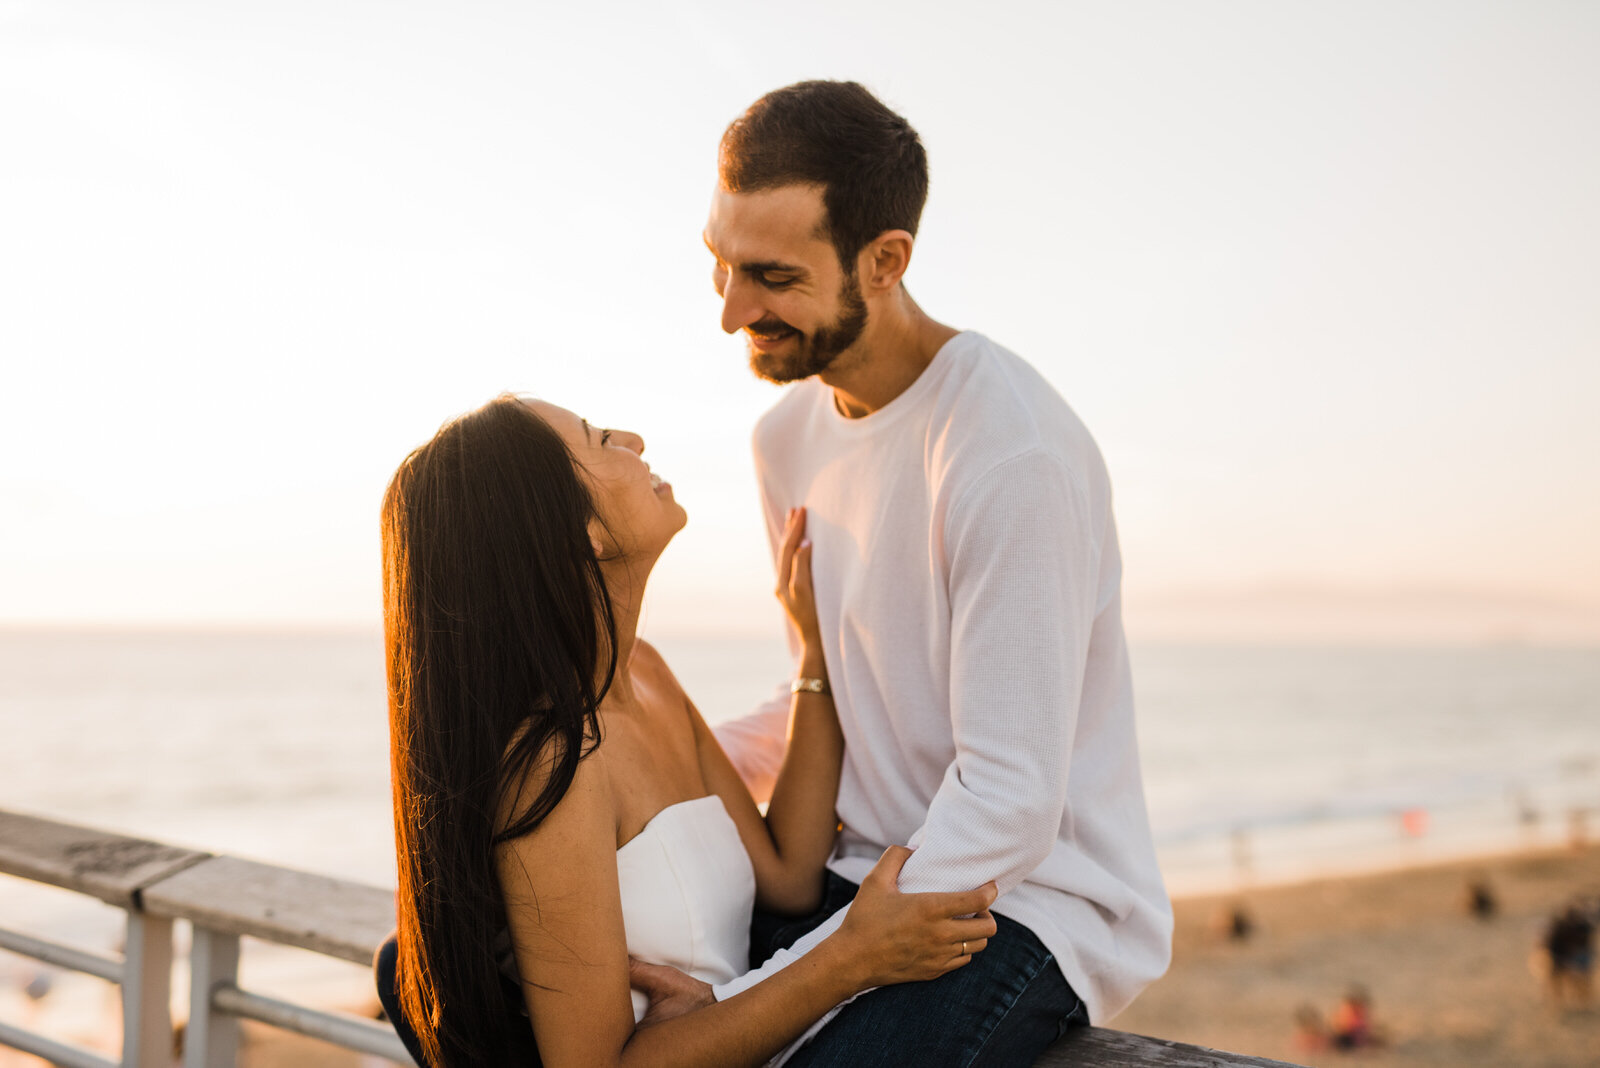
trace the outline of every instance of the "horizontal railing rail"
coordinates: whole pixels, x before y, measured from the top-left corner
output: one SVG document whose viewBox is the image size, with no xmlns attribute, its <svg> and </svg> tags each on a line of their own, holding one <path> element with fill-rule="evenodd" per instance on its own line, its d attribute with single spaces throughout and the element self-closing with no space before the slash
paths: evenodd
<svg viewBox="0 0 1600 1068">
<path fill-rule="evenodd" d="M 116 983 L 121 987 L 124 1042 L 119 1062 L 0 1021 L 0 1043 L 72 1068 L 171 1068 L 174 1033 L 170 1008 L 174 921 L 191 924 L 189 1017 L 184 1042 L 184 1068 L 226 1068 L 237 1063 L 240 1020 L 252 1020 L 407 1065 L 413 1063 L 391 1025 L 340 1012 L 322 1010 L 244 990 L 238 984 L 240 938 L 246 936 L 365 965 L 394 927 L 394 892 L 331 877 L 170 846 L 0 809 L 0 873 L 83 893 L 124 909 L 127 915 L 126 951 L 120 959 L 0 928 L 0 949 Z M 1283 1063 L 1089 1026 L 1072 1031 L 1036 1061 L 1038 1068 L 1282 1068 Z"/>
<path fill-rule="evenodd" d="M 175 1034 L 170 1010 L 174 920 L 191 923 L 189 1018 L 184 1038 L 184 1068 L 225 1068 L 236 1063 L 241 1019 L 255 1020 L 347 1048 L 412 1064 L 392 1026 L 341 1012 L 325 1011 L 245 991 L 238 986 L 239 939 L 245 935 L 366 965 L 393 925 L 393 892 L 321 876 L 166 845 L 0 809 L 0 873 L 89 895 L 126 911 L 126 950 L 122 959 L 0 928 L 0 949 L 118 984 L 122 998 L 123 1046 L 119 1061 L 0 1021 L 0 1043 L 71 1068 L 171 1068 Z"/>
</svg>

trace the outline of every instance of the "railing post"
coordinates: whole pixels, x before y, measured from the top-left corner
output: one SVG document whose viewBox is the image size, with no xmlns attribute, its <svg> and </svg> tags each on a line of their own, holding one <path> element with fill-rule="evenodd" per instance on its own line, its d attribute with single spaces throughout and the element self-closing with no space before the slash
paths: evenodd
<svg viewBox="0 0 1600 1068">
<path fill-rule="evenodd" d="M 173 1054 L 173 1029 L 171 1011 L 172 919 L 147 915 L 137 909 L 128 909 L 123 970 L 121 986 L 123 1037 L 122 1068 L 170 1068 Z"/>
<path fill-rule="evenodd" d="M 239 1032 L 239 1023 L 233 1016 L 219 1011 L 214 1007 L 213 994 L 219 985 L 236 985 L 240 945 L 239 936 L 213 931 L 197 925 L 192 930 L 190 1013 L 185 1039 L 184 1068 L 226 1068 L 236 1063 Z"/>
</svg>

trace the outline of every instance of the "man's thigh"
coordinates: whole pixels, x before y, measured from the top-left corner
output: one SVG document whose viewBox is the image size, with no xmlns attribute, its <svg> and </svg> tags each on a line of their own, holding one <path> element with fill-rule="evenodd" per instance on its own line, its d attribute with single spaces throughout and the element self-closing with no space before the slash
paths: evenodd
<svg viewBox="0 0 1600 1068">
<path fill-rule="evenodd" d="M 832 1068 L 909 1065 L 957 1068 L 1004 1068 L 1029 1064 L 1070 1026 L 1087 1022 L 1082 1003 L 1061 974 L 1051 954 L 1026 927 L 997 914 L 998 933 L 969 964 L 934 981 L 884 986 L 853 1001 L 788 1063 L 795 1068 Z"/>
</svg>

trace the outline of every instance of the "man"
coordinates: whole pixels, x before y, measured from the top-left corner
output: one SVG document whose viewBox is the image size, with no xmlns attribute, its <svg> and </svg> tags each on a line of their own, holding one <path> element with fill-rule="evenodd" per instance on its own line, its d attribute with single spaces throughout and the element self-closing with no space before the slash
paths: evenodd
<svg viewBox="0 0 1600 1068">
<path fill-rule="evenodd" d="M 969 964 L 937 980 L 871 991 L 840 1009 L 788 1063 L 795 1065 L 1026 1065 L 1070 1024 L 1111 1017 L 1167 967 L 1172 919 L 1151 844 L 1135 741 L 1130 675 L 1120 615 L 1120 561 L 1104 464 L 1088 432 L 1046 381 L 1019 358 L 977 333 L 957 331 L 925 315 L 903 286 L 929 181 L 924 151 L 913 128 L 856 83 L 805 82 L 767 94 L 726 130 L 706 233 L 725 330 L 747 335 L 752 370 L 773 382 L 798 382 L 760 422 L 753 437 L 763 505 L 774 549 L 788 508 L 805 506 L 828 672 L 847 746 L 837 809 L 843 827 L 829 866 L 827 902 L 812 918 L 755 917 L 752 960 L 765 966 L 715 993 L 725 998 L 792 961 L 833 928 L 872 863 L 890 843 L 914 847 L 899 881 L 903 891 L 966 889 L 996 879 L 998 934 Z M 778 765 L 787 699 L 718 732 L 741 772 L 758 791 Z"/>
</svg>

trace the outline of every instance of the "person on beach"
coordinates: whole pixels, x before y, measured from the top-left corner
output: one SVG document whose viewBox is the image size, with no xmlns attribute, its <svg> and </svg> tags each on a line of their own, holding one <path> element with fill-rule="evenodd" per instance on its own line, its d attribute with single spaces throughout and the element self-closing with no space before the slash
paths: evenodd
<svg viewBox="0 0 1600 1068">
<path fill-rule="evenodd" d="M 796 383 L 758 423 L 753 441 L 765 521 L 781 570 L 787 513 L 803 506 L 816 557 L 815 592 L 821 647 L 846 744 L 837 809 L 843 829 L 832 852 L 823 904 L 800 921 L 759 908 L 752 924 L 752 960 L 763 967 L 715 989 L 680 980 L 675 988 L 686 1004 L 728 999 L 808 961 L 852 915 L 878 853 L 900 843 L 915 849 L 898 876 L 901 890 L 936 891 L 996 881 L 998 933 L 972 965 L 927 983 L 875 990 L 842 1007 L 791 1060 L 791 1065 L 1026 1065 L 1070 1026 L 1113 1016 L 1167 968 L 1173 919 L 1154 854 L 1141 781 L 1119 591 L 1121 567 L 1105 464 L 1087 430 L 1047 381 L 1019 357 L 977 332 L 956 330 L 926 315 L 904 286 L 929 181 L 924 149 L 914 129 L 856 82 L 807 81 L 766 94 L 728 127 L 720 144 L 718 181 L 704 233 L 726 332 L 746 335 L 752 371 L 773 383 Z M 786 714 L 777 702 L 717 731 L 740 773 L 761 794 L 779 766 Z M 809 646 L 790 628 L 797 656 Z"/>
<path fill-rule="evenodd" d="M 1372 1047 L 1382 1044 L 1383 1039 L 1372 1023 L 1371 996 L 1365 987 L 1359 984 L 1352 984 L 1338 1003 L 1331 1018 L 1329 1030 L 1332 1048 L 1343 1051 L 1350 1051 Z"/>
<path fill-rule="evenodd" d="M 1595 948 L 1595 920 L 1582 906 L 1582 902 L 1576 900 L 1551 918 L 1541 941 L 1541 946 L 1547 958 L 1548 986 L 1552 1000 L 1556 1006 L 1586 1007 L 1591 998 Z"/>
<path fill-rule="evenodd" d="M 449 423 L 399 466 L 383 503 L 384 610 L 399 877 L 397 934 L 377 955 L 378 988 L 388 1015 L 420 1064 L 441 1068 L 495 1064 L 701 1066 L 763 1064 L 837 1003 L 865 989 L 942 976 L 980 959 L 994 928 L 992 883 L 949 893 L 901 893 L 895 879 L 909 851 L 888 847 L 867 876 L 851 915 L 807 960 L 724 1002 L 680 1014 L 667 999 L 661 1023 L 645 1020 L 646 998 L 630 994 L 630 953 L 720 983 L 747 969 L 750 910 L 804 916 L 824 900 L 823 866 L 836 834 L 835 800 L 843 745 L 820 644 L 804 511 L 792 511 L 785 522 L 778 593 L 800 645 L 799 671 L 790 705 L 789 744 L 764 816 L 660 655 L 635 635 L 648 577 L 687 514 L 641 457 L 644 441 L 633 433 L 602 429 L 555 405 L 505 396 Z"/>
</svg>

